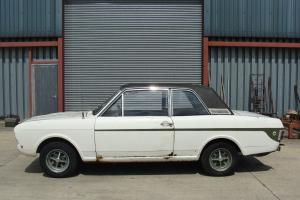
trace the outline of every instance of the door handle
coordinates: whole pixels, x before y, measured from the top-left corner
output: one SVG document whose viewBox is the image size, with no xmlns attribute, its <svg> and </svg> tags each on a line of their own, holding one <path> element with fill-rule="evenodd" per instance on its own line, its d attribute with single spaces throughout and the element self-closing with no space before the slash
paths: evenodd
<svg viewBox="0 0 300 200">
<path fill-rule="evenodd" d="M 172 127 L 173 125 L 173 123 L 167 121 L 163 121 L 160 125 L 166 127 Z"/>
</svg>

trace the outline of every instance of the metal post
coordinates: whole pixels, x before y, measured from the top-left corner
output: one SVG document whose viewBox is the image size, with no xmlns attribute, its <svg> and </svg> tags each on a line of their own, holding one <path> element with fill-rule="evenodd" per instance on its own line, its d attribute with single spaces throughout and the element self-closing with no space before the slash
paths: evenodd
<svg viewBox="0 0 300 200">
<path fill-rule="evenodd" d="M 63 112 L 64 110 L 64 63 L 63 56 L 64 58 L 63 51 L 63 38 L 58 38 L 58 83 L 57 81 L 58 87 L 58 110 L 59 112 Z"/>
<path fill-rule="evenodd" d="M 208 53 L 209 49 L 208 42 L 208 37 L 204 37 L 203 40 L 203 62 L 202 79 L 202 84 L 208 86 L 209 84 L 209 74 L 208 69 L 209 71 L 208 67 L 209 68 L 208 64 L 210 63 L 208 63 L 209 57 L 209 51 Z"/>
<path fill-rule="evenodd" d="M 32 56 L 32 48 L 29 48 L 28 54 L 29 66 L 29 115 L 31 118 L 32 114 L 32 91 L 33 93 L 32 88 L 32 59 L 33 61 Z"/>
</svg>

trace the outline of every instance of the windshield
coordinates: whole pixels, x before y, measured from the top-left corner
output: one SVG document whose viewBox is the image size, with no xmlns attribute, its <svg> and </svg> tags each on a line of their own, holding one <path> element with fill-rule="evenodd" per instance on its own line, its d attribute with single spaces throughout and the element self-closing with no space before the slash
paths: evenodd
<svg viewBox="0 0 300 200">
<path fill-rule="evenodd" d="M 103 107 L 104 106 L 119 92 L 119 90 L 114 93 L 108 98 L 104 101 L 105 102 L 99 105 L 92 111 L 93 115 L 96 115 L 98 112 L 99 114 L 99 112 Z"/>
</svg>

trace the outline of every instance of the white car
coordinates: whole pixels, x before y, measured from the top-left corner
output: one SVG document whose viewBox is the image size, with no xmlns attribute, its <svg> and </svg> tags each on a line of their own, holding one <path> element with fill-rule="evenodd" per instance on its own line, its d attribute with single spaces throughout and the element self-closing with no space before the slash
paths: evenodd
<svg viewBox="0 0 300 200">
<path fill-rule="evenodd" d="M 22 153 L 33 156 L 40 154 L 40 165 L 44 172 L 51 177 L 66 177 L 75 173 L 80 161 L 87 162 L 143 162 L 166 161 L 199 161 L 204 171 L 209 175 L 222 176 L 234 173 L 238 155 L 262 155 L 279 150 L 283 127 L 281 120 L 243 111 L 232 111 L 211 88 L 192 84 L 163 84 L 129 84 L 125 85 L 103 104 L 92 111 L 86 112 L 71 112 L 57 113 L 33 117 L 21 123 L 14 129 L 17 142 L 17 149 Z"/>
</svg>

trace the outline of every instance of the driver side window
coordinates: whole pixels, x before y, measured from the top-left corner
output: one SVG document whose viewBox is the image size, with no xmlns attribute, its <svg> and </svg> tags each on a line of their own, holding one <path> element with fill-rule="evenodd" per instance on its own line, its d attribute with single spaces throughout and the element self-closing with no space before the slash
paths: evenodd
<svg viewBox="0 0 300 200">
<path fill-rule="evenodd" d="M 101 116 L 108 117 L 121 117 L 122 115 L 122 97 L 120 96 L 117 101 L 114 102 L 110 107 L 110 108 L 105 111 L 105 113 Z"/>
<path fill-rule="evenodd" d="M 145 116 L 168 116 L 168 90 L 134 90 L 130 91 L 126 91 L 103 113 L 102 117 L 119 117 L 126 116 L 124 117 Z"/>
</svg>

